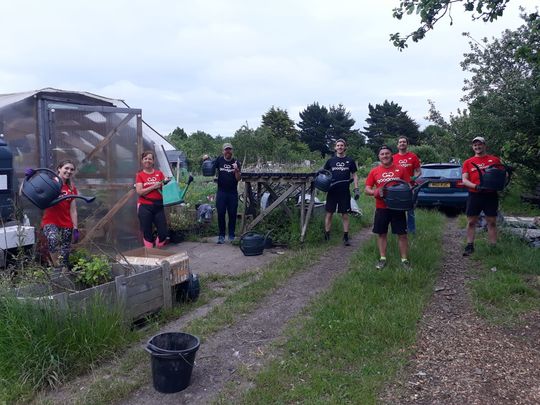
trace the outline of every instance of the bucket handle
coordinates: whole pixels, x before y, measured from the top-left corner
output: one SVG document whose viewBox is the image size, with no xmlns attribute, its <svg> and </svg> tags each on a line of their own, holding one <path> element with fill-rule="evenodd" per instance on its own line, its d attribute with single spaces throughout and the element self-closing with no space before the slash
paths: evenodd
<svg viewBox="0 0 540 405">
<path fill-rule="evenodd" d="M 195 362 L 191 363 L 184 357 L 184 353 L 180 352 L 174 353 L 161 353 L 150 348 L 152 347 L 156 347 L 148 343 L 147 347 L 145 347 L 145 350 L 153 356 L 161 358 L 168 358 L 181 357 L 183 361 L 187 364 L 192 367 L 194 366 Z"/>
</svg>

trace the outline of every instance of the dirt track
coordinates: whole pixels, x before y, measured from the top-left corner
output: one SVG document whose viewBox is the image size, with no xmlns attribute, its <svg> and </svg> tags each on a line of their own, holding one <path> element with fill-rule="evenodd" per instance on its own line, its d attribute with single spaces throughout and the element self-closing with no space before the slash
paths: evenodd
<svg viewBox="0 0 540 405">
<path fill-rule="evenodd" d="M 457 229 L 456 220 L 450 219 L 443 240 L 444 252 L 442 269 L 434 293 L 421 322 L 415 353 L 408 368 L 397 378 L 397 382 L 381 395 L 381 400 L 389 404 L 540 404 L 540 314 L 529 314 L 519 329 L 510 330 L 489 325 L 474 313 L 469 293 L 466 287 L 471 268 L 478 265 L 473 259 L 461 257 L 464 231 Z"/>
</svg>

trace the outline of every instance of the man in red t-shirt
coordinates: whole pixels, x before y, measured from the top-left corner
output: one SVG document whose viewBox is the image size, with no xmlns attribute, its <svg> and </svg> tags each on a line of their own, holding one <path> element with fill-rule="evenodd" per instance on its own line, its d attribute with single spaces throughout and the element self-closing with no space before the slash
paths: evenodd
<svg viewBox="0 0 540 405">
<path fill-rule="evenodd" d="M 382 197 L 383 186 L 387 183 L 400 179 L 410 182 L 410 177 L 402 167 L 398 166 L 393 163 L 392 152 L 388 146 L 382 145 L 378 154 L 380 165 L 372 169 L 366 178 L 365 187 L 366 194 L 374 196 L 376 200 L 376 208 L 374 220 L 373 230 L 378 236 L 377 244 L 380 255 L 376 268 L 383 269 L 386 264 L 387 236 L 389 223 L 391 224 L 393 233 L 398 235 L 398 245 L 401 257 L 402 266 L 407 270 L 411 270 L 410 262 L 407 258 L 408 250 L 407 225 L 405 211 L 392 210 L 387 207 Z"/>
<path fill-rule="evenodd" d="M 411 179 L 413 181 L 421 175 L 421 164 L 420 160 L 416 154 L 407 150 L 408 148 L 408 138 L 404 136 L 399 136 L 397 147 L 399 152 L 393 155 L 393 161 L 395 165 L 400 166 L 405 170 Z M 407 211 L 407 229 L 409 234 L 414 234 L 416 229 L 415 222 L 415 214 L 414 208 Z"/>
<path fill-rule="evenodd" d="M 474 247 L 475 233 L 480 213 L 483 211 L 486 217 L 489 245 L 494 246 L 497 241 L 497 236 L 496 221 L 498 209 L 498 195 L 496 191 L 483 189 L 480 186 L 480 177 L 476 165 L 482 170 L 494 164 L 501 164 L 500 158 L 487 154 L 485 139 L 480 136 L 476 136 L 472 142 L 472 148 L 474 152 L 474 156 L 468 159 L 463 163 L 462 176 L 462 182 L 469 190 L 466 209 L 467 221 L 467 243 L 463 255 L 468 256 L 474 252 Z"/>
</svg>

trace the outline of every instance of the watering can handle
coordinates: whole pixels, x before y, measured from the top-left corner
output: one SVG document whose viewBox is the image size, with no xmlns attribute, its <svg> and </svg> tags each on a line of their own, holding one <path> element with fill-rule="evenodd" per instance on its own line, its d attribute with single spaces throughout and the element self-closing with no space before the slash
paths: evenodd
<svg viewBox="0 0 540 405">
<path fill-rule="evenodd" d="M 240 240 L 239 246 L 241 251 L 245 254 L 243 243 L 244 237 L 245 237 L 252 234 L 256 234 L 256 232 L 250 231 L 247 232 L 241 235 Z"/>
<path fill-rule="evenodd" d="M 483 178 L 483 174 L 482 170 L 479 166 L 474 163 L 471 162 L 471 163 L 477 170 L 479 175 L 480 185 L 482 185 Z"/>
<path fill-rule="evenodd" d="M 35 168 L 37 169 L 33 169 L 34 171 L 34 175 L 33 173 L 31 177 L 32 177 L 40 171 L 45 171 L 50 173 L 53 177 L 55 179 L 61 184 L 62 184 L 62 181 L 58 175 L 53 171 L 47 168 Z M 25 176 L 19 188 L 19 195 L 22 195 L 22 190 L 25 183 L 25 182 L 29 179 Z"/>
</svg>

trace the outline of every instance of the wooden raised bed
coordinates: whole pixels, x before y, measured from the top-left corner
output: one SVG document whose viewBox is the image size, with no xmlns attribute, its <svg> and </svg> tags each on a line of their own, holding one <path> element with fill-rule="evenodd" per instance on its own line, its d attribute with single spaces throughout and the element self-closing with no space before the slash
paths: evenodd
<svg viewBox="0 0 540 405">
<path fill-rule="evenodd" d="M 189 278 L 189 262 L 186 253 L 171 255 L 159 250 L 160 256 L 153 252 L 145 252 L 151 256 L 159 256 L 159 258 L 153 257 L 124 256 L 123 262 L 113 265 L 112 272 L 115 277 L 113 281 L 79 291 L 73 291 L 74 283 L 66 276 L 62 276 L 52 279 L 54 286 L 51 290 L 51 285 L 33 285 L 18 290 L 17 295 L 22 299 L 34 300 L 39 302 L 48 301 L 54 301 L 62 308 L 82 306 L 91 299 L 98 296 L 108 305 L 112 307 L 117 306 L 123 311 L 126 321 L 133 321 L 164 308 L 171 308 L 173 304 L 173 287 Z M 139 258 L 138 262 L 131 258 Z"/>
</svg>

